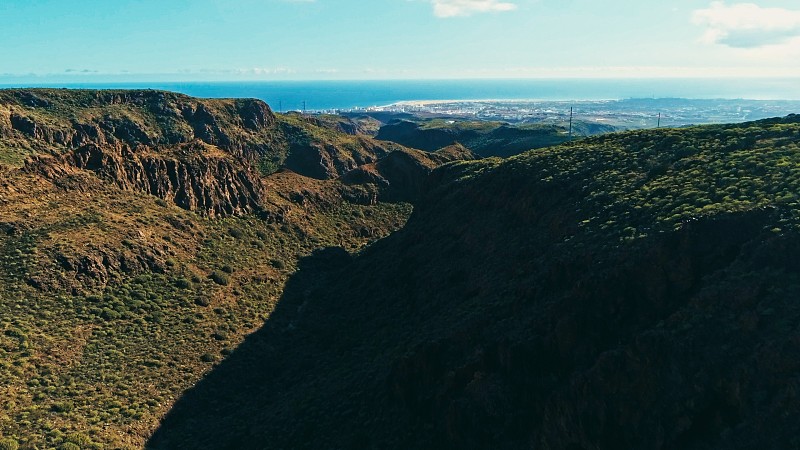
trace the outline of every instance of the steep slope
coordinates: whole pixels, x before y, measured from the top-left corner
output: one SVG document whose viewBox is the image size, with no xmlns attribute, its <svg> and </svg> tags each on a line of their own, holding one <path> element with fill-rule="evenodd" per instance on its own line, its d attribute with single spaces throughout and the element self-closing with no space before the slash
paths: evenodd
<svg viewBox="0 0 800 450">
<path fill-rule="evenodd" d="M 432 119 L 420 121 L 406 120 L 393 120 L 379 129 L 376 139 L 395 142 L 410 147 L 428 151 L 434 151 L 457 142 L 465 146 L 482 157 L 507 157 L 529 150 L 556 145 L 568 141 L 568 129 L 562 126 L 539 124 L 513 125 L 497 122 Z M 577 122 L 573 124 L 574 136 L 586 136 L 616 131 L 615 127 L 589 123 Z"/>
<path fill-rule="evenodd" d="M 800 323 L 800 267 L 794 255 L 800 250 L 800 116 L 739 125 L 635 132 L 607 136 L 511 158 L 459 163 L 433 171 L 430 187 L 405 228 L 353 257 L 332 248 L 302 260 L 270 319 L 213 372 L 180 400 L 148 444 L 153 448 L 389 448 L 695 449 L 796 448 L 800 434 L 798 391 Z"/>
<path fill-rule="evenodd" d="M 375 163 L 363 165 L 346 173 L 340 180 L 347 186 L 343 191 L 345 196 L 355 202 L 373 204 L 379 201 L 414 201 L 419 198 L 429 174 L 437 167 L 453 161 L 465 161 L 478 159 L 476 155 L 461 145 L 452 145 L 431 153 L 414 150 L 400 150 L 390 153 Z"/>
<path fill-rule="evenodd" d="M 299 259 L 322 247 L 339 246 L 354 251 L 404 226 L 412 205 L 399 201 L 385 204 L 382 192 L 371 202 L 349 202 L 349 191 L 374 189 L 371 185 L 343 184 L 338 174 L 404 151 L 429 164 L 422 171 L 413 165 L 399 168 L 392 174 L 418 186 L 434 167 L 470 153 L 457 151 L 429 156 L 394 144 L 376 143 L 365 136 L 343 133 L 344 122 L 301 116 L 273 115 L 265 103 L 252 100 L 205 100 L 156 91 L 79 91 L 37 90 L 0 90 L 0 421 L 0 448 L 140 448 L 178 396 L 197 381 L 271 314 L 290 274 L 296 269 Z M 289 161 L 308 149 L 317 165 L 292 166 Z"/>
<path fill-rule="evenodd" d="M 142 91 L 106 90 L 7 89 L 0 92 L 0 162 L 20 166 L 26 156 L 40 154 L 58 154 L 88 145 L 101 147 L 125 145 L 129 147 L 167 148 L 194 142 L 217 148 L 244 166 L 257 168 L 266 175 L 284 167 L 303 175 L 319 179 L 334 178 L 362 164 L 371 163 L 402 146 L 376 141 L 362 134 L 359 125 L 346 119 L 335 120 L 327 115 L 316 118 L 290 114 L 276 116 L 263 101 L 251 99 L 198 99 L 175 93 L 149 90 Z"/>
</svg>

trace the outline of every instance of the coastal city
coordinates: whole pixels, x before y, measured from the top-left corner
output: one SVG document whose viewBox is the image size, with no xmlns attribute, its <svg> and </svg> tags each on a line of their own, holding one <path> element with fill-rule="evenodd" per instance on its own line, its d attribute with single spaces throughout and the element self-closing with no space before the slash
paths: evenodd
<svg viewBox="0 0 800 450">
<path fill-rule="evenodd" d="M 519 124 L 528 123 L 562 123 L 569 120 L 571 115 L 576 120 L 604 124 L 626 129 L 665 127 L 677 127 L 696 124 L 737 123 L 771 117 L 788 115 L 800 109 L 800 101 L 780 100 L 698 99 L 683 99 L 679 98 L 655 99 L 636 99 L 585 101 L 488 100 L 428 101 L 409 101 L 360 109 L 326 111 L 351 114 L 362 112 L 374 114 L 379 113 L 408 114 L 419 117 L 450 117 L 457 119 L 500 121 Z"/>
</svg>

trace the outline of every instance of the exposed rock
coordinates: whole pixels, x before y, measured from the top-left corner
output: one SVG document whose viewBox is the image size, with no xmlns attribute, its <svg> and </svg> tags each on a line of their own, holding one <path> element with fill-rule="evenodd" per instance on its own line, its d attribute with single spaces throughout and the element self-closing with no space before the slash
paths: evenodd
<svg viewBox="0 0 800 450">
<path fill-rule="evenodd" d="M 151 90 L 113 91 L 53 90 L 47 89 L 11 90 L 0 92 L 0 105 L 11 108 L 10 125 L 23 136 L 37 140 L 36 148 L 48 149 L 50 153 L 59 153 L 66 149 L 88 145 L 123 144 L 134 146 L 142 144 L 150 146 L 179 144 L 198 139 L 239 155 L 258 155 L 263 153 L 270 137 L 267 130 L 276 122 L 272 111 L 263 101 L 252 99 L 197 99 L 179 94 Z M 56 106 L 84 113 L 79 115 L 64 116 Z M 34 115 L 47 120 L 34 119 Z"/>
<path fill-rule="evenodd" d="M 297 173 L 317 179 L 327 179 L 336 178 L 362 165 L 374 162 L 396 149 L 392 146 L 380 145 L 371 139 L 359 138 L 354 145 L 347 147 L 330 143 L 316 142 L 292 146 L 289 155 L 284 163 L 285 167 Z"/>
<path fill-rule="evenodd" d="M 414 150 L 396 151 L 390 153 L 376 163 L 363 165 L 349 172 L 342 177 L 342 181 L 347 185 L 372 185 L 379 194 L 379 199 L 385 201 L 412 201 L 418 198 L 422 191 L 428 176 L 436 167 L 449 162 L 459 160 L 471 160 L 477 158 L 472 152 L 460 145 L 454 145 L 442 149 L 434 153 L 427 153 Z M 368 201 L 373 201 L 372 196 L 367 196 Z M 354 196 L 354 200 L 358 200 L 360 196 Z"/>
<path fill-rule="evenodd" d="M 185 158 L 168 157 L 149 151 L 144 147 L 134 150 L 127 146 L 105 147 L 90 144 L 81 147 L 59 158 L 37 157 L 27 163 L 26 170 L 36 172 L 53 179 L 68 172 L 68 167 L 89 170 L 127 190 L 144 192 L 175 203 L 179 207 L 213 216 L 241 215 L 260 211 L 260 203 L 263 189 L 258 178 L 250 169 L 242 168 L 227 157 L 207 156 L 197 152 Z"/>
</svg>

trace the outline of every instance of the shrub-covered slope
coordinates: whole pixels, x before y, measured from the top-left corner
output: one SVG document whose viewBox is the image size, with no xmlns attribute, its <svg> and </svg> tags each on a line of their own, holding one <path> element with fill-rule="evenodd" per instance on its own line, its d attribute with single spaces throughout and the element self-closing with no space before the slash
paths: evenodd
<svg viewBox="0 0 800 450">
<path fill-rule="evenodd" d="M 333 119 L 273 115 L 265 103 L 253 100 L 206 100 L 154 91 L 0 90 L 0 447 L 9 448 L 140 448 L 182 391 L 190 387 L 269 317 L 299 259 L 322 247 L 339 246 L 353 252 L 401 227 L 410 213 L 412 194 L 385 204 L 386 194 L 367 179 L 363 184 L 339 181 L 339 175 L 363 164 L 374 164 L 398 151 L 429 166 L 396 166 L 392 175 L 416 187 L 436 165 L 470 154 L 455 152 L 430 156 L 392 144 L 376 143 Z M 294 160 L 318 163 L 292 166 Z M 358 197 L 359 192 L 372 193 L 369 198 Z"/>
<path fill-rule="evenodd" d="M 431 448 L 652 449 L 797 448 L 800 431 L 800 345 L 799 271 L 800 225 L 800 120 L 798 116 L 739 125 L 633 132 L 596 138 L 503 160 L 458 163 L 433 171 L 426 194 L 405 227 L 354 257 L 332 248 L 302 260 L 268 321 L 177 403 L 148 444 L 154 448 Z"/>
<path fill-rule="evenodd" d="M 550 124 L 535 124 L 513 125 L 497 122 L 432 119 L 423 121 L 401 120 L 393 120 L 379 129 L 376 139 L 395 142 L 410 147 L 429 151 L 433 151 L 451 145 L 456 142 L 461 144 L 482 157 L 498 156 L 503 157 L 512 156 L 528 150 L 552 146 L 566 142 L 569 138 L 567 127 Z M 585 136 L 616 131 L 612 126 L 576 121 L 573 125 L 573 135 L 578 136 Z"/>
</svg>

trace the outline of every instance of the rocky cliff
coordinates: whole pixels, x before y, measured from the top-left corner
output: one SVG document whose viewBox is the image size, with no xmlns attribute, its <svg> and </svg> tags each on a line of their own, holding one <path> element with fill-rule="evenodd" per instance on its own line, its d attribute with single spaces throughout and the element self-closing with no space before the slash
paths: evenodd
<svg viewBox="0 0 800 450">
<path fill-rule="evenodd" d="M 157 91 L 108 91 L 32 89 L 28 90 L 0 90 L 0 135 L 4 148 L 0 155 L 0 164 L 25 165 L 27 171 L 50 176 L 74 168 L 88 170 L 124 189 L 153 195 L 186 209 L 215 217 L 261 212 L 264 195 L 263 177 L 283 169 L 320 180 L 335 179 L 361 166 L 373 164 L 395 151 L 410 152 L 400 145 L 375 140 L 367 136 L 359 122 L 333 116 L 275 115 L 263 101 L 248 99 L 197 99 L 179 94 Z M 375 194 L 361 193 L 349 198 L 368 197 L 374 202 Z M 437 165 L 453 159 L 436 157 Z M 373 191 L 374 187 L 366 186 L 361 191 Z"/>
<path fill-rule="evenodd" d="M 43 154 L 56 155 L 91 144 L 100 147 L 126 145 L 132 148 L 142 145 L 152 148 L 163 148 L 197 142 L 214 146 L 241 163 L 259 169 L 264 175 L 285 167 L 302 175 L 320 179 L 335 178 L 360 165 L 374 162 L 391 151 L 403 148 L 399 145 L 372 140 L 360 124 L 347 119 L 324 116 L 314 117 L 295 114 L 276 116 L 263 101 L 252 99 L 199 99 L 179 94 L 160 91 L 105 91 L 38 89 L 15 90 L 0 90 L 0 136 L 6 148 L 0 161 L 19 165 L 28 155 Z"/>
<path fill-rule="evenodd" d="M 180 94 L 158 91 L 96 91 L 33 89 L 29 90 L 0 90 L 0 136 L 7 142 L 15 142 L 22 146 L 24 140 L 29 140 L 28 149 L 57 151 L 64 148 L 73 148 L 88 144 L 102 145 L 122 143 L 130 145 L 144 144 L 150 146 L 179 144 L 198 139 L 236 153 L 258 153 L 262 149 L 266 131 L 276 120 L 270 109 L 263 101 L 246 99 L 228 100 L 196 99 Z"/>
<path fill-rule="evenodd" d="M 346 173 L 340 180 L 348 187 L 344 189 L 345 195 L 353 201 L 373 204 L 379 201 L 416 201 L 421 194 L 430 174 L 435 168 L 447 163 L 455 161 L 465 161 L 477 159 L 476 155 L 461 145 L 452 145 L 431 153 L 414 150 L 400 150 L 389 153 L 383 158 L 374 163 L 362 165 Z"/>
<path fill-rule="evenodd" d="M 219 216 L 241 215 L 260 211 L 263 187 L 259 178 L 253 171 L 242 167 L 225 154 L 213 155 L 213 150 L 199 143 L 180 146 L 180 156 L 169 157 L 177 151 L 173 149 L 169 153 L 153 151 L 145 147 L 131 148 L 125 145 L 99 147 L 94 144 L 85 145 L 58 157 L 37 157 L 28 161 L 25 170 L 53 178 L 63 165 L 90 171 L 126 190 L 142 192 L 172 202 L 181 208 L 214 217 Z"/>
</svg>

